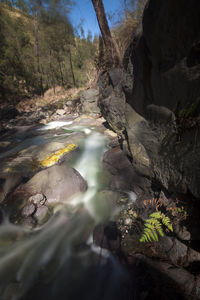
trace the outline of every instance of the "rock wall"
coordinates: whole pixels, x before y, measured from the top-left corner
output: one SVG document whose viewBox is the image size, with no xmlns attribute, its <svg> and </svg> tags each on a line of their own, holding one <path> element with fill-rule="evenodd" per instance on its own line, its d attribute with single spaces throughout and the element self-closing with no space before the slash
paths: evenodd
<svg viewBox="0 0 200 300">
<path fill-rule="evenodd" d="M 135 41 L 136 45 L 131 55 L 133 66 L 134 64 L 134 83 L 133 96 L 130 100 L 130 105 L 139 113 L 146 116 L 149 105 L 154 104 L 159 106 L 163 106 L 173 111 L 177 111 L 196 101 L 200 94 L 200 23 L 200 2 L 197 0 L 186 1 L 188 0 L 169 1 L 161 0 L 150 0 L 147 5 L 143 17 L 143 29 L 139 38 Z"/>
<path fill-rule="evenodd" d="M 99 106 L 103 115 L 113 129 L 123 138 L 128 141 L 129 153 L 132 157 L 132 163 L 137 171 L 141 174 L 156 181 L 167 193 L 179 192 L 183 194 L 190 192 L 195 198 L 200 198 L 200 133 L 199 129 L 200 123 L 200 21 L 200 0 L 182 1 L 149 0 L 144 12 L 142 28 L 126 53 L 125 70 L 115 68 L 101 74 L 98 84 L 100 91 Z"/>
</svg>

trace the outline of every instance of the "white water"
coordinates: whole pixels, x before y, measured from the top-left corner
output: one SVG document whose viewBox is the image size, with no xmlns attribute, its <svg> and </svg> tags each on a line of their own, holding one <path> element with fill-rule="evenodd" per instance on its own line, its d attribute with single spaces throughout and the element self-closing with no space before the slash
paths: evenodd
<svg viewBox="0 0 200 300">
<path fill-rule="evenodd" d="M 39 130 L 50 130 L 62 127 L 68 125 L 70 125 L 74 122 L 70 121 L 53 121 L 46 124 L 47 125 L 40 127 L 42 128 L 36 129 Z"/>
<path fill-rule="evenodd" d="M 54 214 L 51 218 L 42 228 L 31 231 L 19 226 L 14 225 L 6 221 L 0 227 L 0 300 L 6 300 L 10 299 L 14 300 L 21 299 L 34 284 L 37 278 L 47 283 L 48 287 L 43 294 L 42 289 L 39 295 L 29 299 L 42 299 L 46 300 L 51 299 L 75 299 L 94 300 L 99 298 L 104 289 L 104 295 L 102 299 L 116 299 L 115 294 L 118 288 L 119 282 L 124 275 L 117 262 L 110 257 L 108 262 L 109 252 L 100 250 L 94 247 L 92 243 L 87 243 L 96 223 L 109 219 L 109 209 L 105 202 L 99 203 L 98 192 L 98 176 L 101 171 L 101 161 L 103 154 L 106 149 L 106 141 L 105 137 L 98 133 L 94 133 L 86 138 L 84 147 L 81 156 L 74 166 L 86 180 L 88 184 L 88 188 L 84 195 L 80 195 L 71 201 L 72 207 L 70 211 L 68 207 L 63 206 L 61 210 Z M 109 265 L 102 268 L 99 264 L 99 255 L 103 255 Z M 103 278 L 109 273 L 108 279 Z"/>
</svg>

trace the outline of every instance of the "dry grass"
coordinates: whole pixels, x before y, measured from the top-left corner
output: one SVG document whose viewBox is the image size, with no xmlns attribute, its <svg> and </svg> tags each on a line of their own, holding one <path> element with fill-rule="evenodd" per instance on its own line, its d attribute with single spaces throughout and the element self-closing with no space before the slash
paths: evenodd
<svg viewBox="0 0 200 300">
<path fill-rule="evenodd" d="M 139 21 L 138 19 L 133 18 L 133 15 L 128 13 L 126 17 L 120 25 L 114 28 L 113 27 L 112 33 L 113 39 L 118 51 L 118 55 L 119 55 L 121 61 L 122 61 L 126 50 L 132 41 L 138 25 Z"/>
<path fill-rule="evenodd" d="M 52 88 L 46 91 L 44 95 L 45 96 L 35 97 L 31 98 L 33 99 L 28 99 L 20 101 L 17 106 L 18 111 L 34 111 L 35 109 L 44 107 L 50 105 L 54 104 L 58 104 L 58 105 L 66 102 L 70 100 L 72 101 L 78 98 L 81 91 L 85 89 L 86 88 L 73 88 L 66 90 L 63 88 L 59 86 L 58 85 L 55 89 L 55 95 L 54 93 L 54 89 Z"/>
</svg>

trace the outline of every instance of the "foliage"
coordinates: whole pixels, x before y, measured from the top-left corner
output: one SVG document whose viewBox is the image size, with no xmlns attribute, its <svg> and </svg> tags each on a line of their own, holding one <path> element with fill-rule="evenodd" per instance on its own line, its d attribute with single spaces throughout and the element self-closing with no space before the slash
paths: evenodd
<svg viewBox="0 0 200 300">
<path fill-rule="evenodd" d="M 200 97 L 199 97 L 192 103 L 191 103 L 184 108 L 179 111 L 178 116 L 179 119 L 185 119 L 194 117 L 196 113 L 197 114 L 200 110 Z"/>
<path fill-rule="evenodd" d="M 164 235 L 163 226 L 167 229 L 173 232 L 173 228 L 170 219 L 165 214 L 160 211 L 158 211 L 151 214 L 149 219 L 147 219 L 144 226 L 145 226 L 144 231 L 140 239 L 140 242 L 145 242 L 158 241 L 158 238 L 159 234 L 162 238 Z"/>
<path fill-rule="evenodd" d="M 86 85 L 88 80 L 87 74 L 93 70 L 93 66 L 95 47 L 91 38 L 91 32 L 86 38 L 75 35 L 74 30 L 69 20 L 68 15 L 72 4 L 71 0 L 53 0 L 45 1 L 30 0 L 26 1 L 22 0 L 15 1 L 15 7 L 12 6 L 13 2 L 6 0 L 6 4 L 0 2 L 0 101 L 11 100 L 29 96 L 37 95 L 41 95 L 47 90 L 51 88 L 55 90 L 56 86 L 61 86 L 66 89 L 74 87 L 80 87 Z"/>
</svg>

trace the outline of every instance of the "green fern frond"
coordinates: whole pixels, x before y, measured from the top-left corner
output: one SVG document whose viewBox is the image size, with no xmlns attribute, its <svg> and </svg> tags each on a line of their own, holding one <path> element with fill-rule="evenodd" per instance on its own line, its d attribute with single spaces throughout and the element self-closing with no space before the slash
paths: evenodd
<svg viewBox="0 0 200 300">
<path fill-rule="evenodd" d="M 170 220 L 169 217 L 165 216 L 165 214 L 159 211 L 157 212 L 155 212 L 150 215 L 150 218 L 145 221 L 145 225 L 144 231 L 140 239 L 140 242 L 145 242 L 158 241 L 158 235 L 162 237 L 164 236 L 164 232 L 162 226 L 162 224 L 166 227 L 171 231 L 173 231 L 173 228 Z"/>
<path fill-rule="evenodd" d="M 161 219 L 162 218 L 162 214 L 159 210 L 158 212 L 153 212 L 155 213 L 150 214 L 150 217 L 156 219 Z"/>
</svg>

